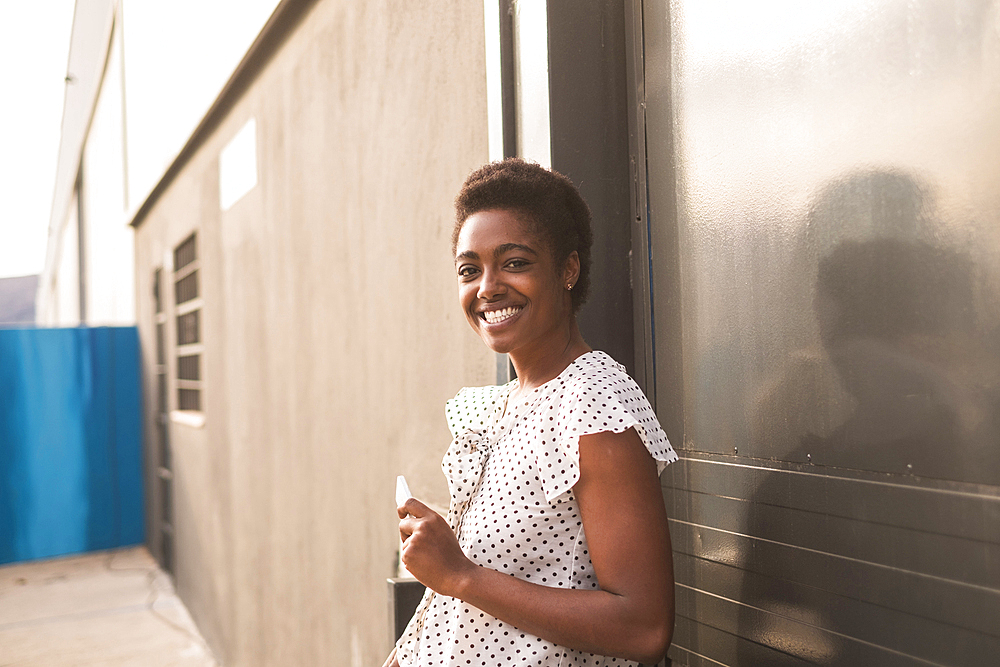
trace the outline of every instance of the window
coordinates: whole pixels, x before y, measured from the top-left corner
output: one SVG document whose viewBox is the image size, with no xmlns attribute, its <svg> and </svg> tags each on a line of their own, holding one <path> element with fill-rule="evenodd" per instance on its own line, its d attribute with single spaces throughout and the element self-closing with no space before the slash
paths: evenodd
<svg viewBox="0 0 1000 667">
<path fill-rule="evenodd" d="M 193 234 L 174 249 L 174 291 L 176 308 L 177 382 L 177 399 L 178 409 L 182 411 L 202 411 L 202 382 L 200 369 L 202 352 L 201 325 L 200 315 L 202 304 L 200 296 L 199 271 L 199 263 L 197 257 L 197 236 Z"/>
</svg>

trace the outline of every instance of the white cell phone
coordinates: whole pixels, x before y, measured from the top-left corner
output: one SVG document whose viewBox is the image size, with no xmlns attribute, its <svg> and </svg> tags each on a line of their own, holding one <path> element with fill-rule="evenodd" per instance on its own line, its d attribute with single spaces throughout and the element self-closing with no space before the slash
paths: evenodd
<svg viewBox="0 0 1000 667">
<path fill-rule="evenodd" d="M 402 475 L 397 476 L 395 498 L 397 506 L 399 506 L 406 502 L 412 495 L 404 476 Z"/>
</svg>

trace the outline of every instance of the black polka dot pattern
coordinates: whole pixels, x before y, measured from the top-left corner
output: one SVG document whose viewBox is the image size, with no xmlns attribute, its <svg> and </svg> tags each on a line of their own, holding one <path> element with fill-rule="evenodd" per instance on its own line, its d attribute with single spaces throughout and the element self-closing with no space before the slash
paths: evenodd
<svg viewBox="0 0 1000 667">
<path fill-rule="evenodd" d="M 466 555 L 476 563 L 540 585 L 579 589 L 599 589 L 572 487 L 579 478 L 579 437 L 600 432 L 621 432 L 634 427 L 660 470 L 677 458 L 644 395 L 622 366 L 603 352 L 594 351 L 580 356 L 557 377 L 508 405 L 506 400 L 517 381 L 503 386 L 462 389 L 447 405 L 446 414 L 454 439 L 441 464 L 452 492 L 448 519 Z M 466 667 L 475 665 L 568 666 L 636 665 L 628 661 L 570 650 L 530 635 L 459 600 L 428 591 L 398 644 L 397 656 L 401 667 Z"/>
</svg>

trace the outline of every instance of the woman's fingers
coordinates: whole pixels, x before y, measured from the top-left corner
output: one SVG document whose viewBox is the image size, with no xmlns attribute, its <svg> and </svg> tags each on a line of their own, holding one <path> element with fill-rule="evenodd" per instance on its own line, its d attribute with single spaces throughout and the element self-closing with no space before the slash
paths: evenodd
<svg viewBox="0 0 1000 667">
<path fill-rule="evenodd" d="M 402 562 L 411 574 L 427 586 L 439 592 L 448 590 L 455 575 L 471 564 L 462 552 L 454 532 L 443 517 L 419 501 L 411 498 L 396 509 L 400 517 L 399 530 L 403 546 L 401 552 Z"/>
<path fill-rule="evenodd" d="M 437 512 L 428 507 L 415 498 L 408 498 L 405 503 L 396 508 L 396 514 L 399 515 L 399 539 L 402 540 L 404 545 L 413 533 L 417 526 L 419 520 L 429 514 L 437 516 Z"/>
<path fill-rule="evenodd" d="M 397 513 L 400 519 L 399 528 L 401 539 L 405 544 L 410 536 L 411 536 L 421 520 L 428 517 L 441 518 L 438 514 L 421 502 L 413 498 L 409 498 L 406 502 L 397 507 Z"/>
<path fill-rule="evenodd" d="M 422 520 L 411 516 L 406 516 L 400 520 L 399 525 L 400 538 L 405 544 L 410 537 L 418 528 Z"/>
<path fill-rule="evenodd" d="M 441 527 L 435 524 L 441 523 L 450 531 L 443 519 L 438 514 L 422 503 L 410 498 L 407 502 L 397 508 L 397 512 L 400 517 L 399 527 L 400 537 L 405 544 L 412 535 L 418 530 L 432 533 L 440 531 Z"/>
<path fill-rule="evenodd" d="M 400 519 L 405 519 L 407 515 L 418 517 L 422 517 L 427 515 L 436 513 L 423 503 L 411 497 L 402 504 L 397 507 L 397 514 Z"/>
</svg>

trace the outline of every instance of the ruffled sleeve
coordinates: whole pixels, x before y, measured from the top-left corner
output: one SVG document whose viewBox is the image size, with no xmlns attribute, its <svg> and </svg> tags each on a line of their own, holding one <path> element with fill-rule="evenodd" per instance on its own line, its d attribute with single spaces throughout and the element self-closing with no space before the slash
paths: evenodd
<svg viewBox="0 0 1000 667">
<path fill-rule="evenodd" d="M 537 469 L 546 500 L 551 502 L 571 489 L 579 479 L 579 438 L 584 435 L 606 432 L 621 433 L 634 426 L 647 450 L 656 461 L 658 473 L 677 458 L 650 405 L 641 390 L 619 365 L 606 355 L 601 355 L 605 359 L 569 377 L 552 389 L 553 395 L 539 408 L 537 428 L 542 432 L 536 450 Z"/>
</svg>

